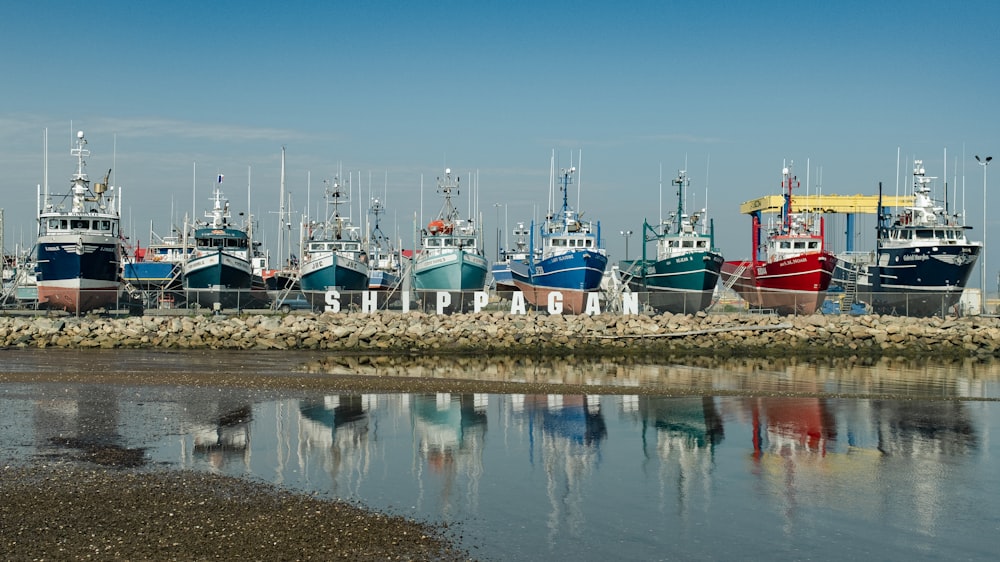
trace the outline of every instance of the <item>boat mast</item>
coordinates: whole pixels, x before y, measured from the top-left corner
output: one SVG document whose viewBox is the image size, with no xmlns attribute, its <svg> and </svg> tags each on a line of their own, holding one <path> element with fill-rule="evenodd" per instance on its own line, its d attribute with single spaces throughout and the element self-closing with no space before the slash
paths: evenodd
<svg viewBox="0 0 1000 562">
<path fill-rule="evenodd" d="M 678 197 L 674 233 L 679 234 L 682 228 L 683 206 L 684 188 L 686 184 L 689 184 L 689 180 L 686 175 L 686 170 L 680 170 L 677 178 L 672 181 L 673 184 L 677 186 L 677 193 Z"/>
<path fill-rule="evenodd" d="M 788 166 L 783 168 L 783 183 L 785 200 L 783 208 L 783 227 L 787 234 L 791 231 L 791 227 L 792 193 L 793 187 L 800 187 L 796 177 L 791 174 L 792 162 Z"/>
<path fill-rule="evenodd" d="M 285 217 L 285 147 L 282 145 L 281 152 L 280 172 L 279 203 L 279 220 L 278 243 L 278 263 L 281 268 L 285 268 L 284 253 L 284 243 Z"/>
</svg>

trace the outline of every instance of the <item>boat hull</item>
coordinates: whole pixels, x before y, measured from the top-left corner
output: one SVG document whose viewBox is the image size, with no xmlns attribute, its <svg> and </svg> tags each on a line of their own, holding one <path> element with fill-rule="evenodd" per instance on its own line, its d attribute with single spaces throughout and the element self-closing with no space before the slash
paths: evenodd
<svg viewBox="0 0 1000 562">
<path fill-rule="evenodd" d="M 496 292 L 509 298 L 511 293 L 517 289 L 513 281 L 513 277 L 510 268 L 509 262 L 495 263 L 491 268 L 491 274 L 493 278 Z"/>
<path fill-rule="evenodd" d="M 71 235 L 67 236 L 45 236 L 39 238 L 37 246 L 36 279 L 39 303 L 46 303 L 49 309 L 61 309 L 75 314 L 115 305 L 119 297 L 121 285 L 119 278 L 120 246 L 116 239 L 102 236 Z"/>
<path fill-rule="evenodd" d="M 834 283 L 845 288 L 850 283 L 850 269 L 854 270 L 857 281 L 857 300 L 868 303 L 874 312 L 881 314 L 894 314 L 923 317 L 948 314 L 951 309 L 958 304 L 977 261 L 981 247 L 973 244 L 939 245 L 931 247 L 886 248 L 879 251 L 879 266 L 872 263 L 849 263 L 845 260 L 835 273 Z"/>
<path fill-rule="evenodd" d="M 399 276 L 393 272 L 382 270 L 369 270 L 368 290 L 387 291 L 395 289 L 399 283 Z"/>
<path fill-rule="evenodd" d="M 359 261 L 336 254 L 330 253 L 303 262 L 300 267 L 300 278 L 299 283 L 301 290 L 309 292 L 324 292 L 329 290 L 352 291 L 360 291 L 368 289 L 369 277 L 369 271 L 367 265 Z"/>
<path fill-rule="evenodd" d="M 724 260 L 721 254 L 714 252 L 695 252 L 648 263 L 644 266 L 640 261 L 637 265 L 638 271 L 632 266 L 632 262 L 623 262 L 620 269 L 625 272 L 632 271 L 629 287 L 633 292 L 641 293 L 640 301 L 645 299 L 650 307 L 659 312 L 682 313 L 692 313 L 704 310 L 711 305 Z"/>
<path fill-rule="evenodd" d="M 413 266 L 414 274 L 414 289 L 421 291 L 482 291 L 485 287 L 488 267 L 486 259 L 480 255 L 456 249 L 447 251 L 434 255 L 419 255 L 416 259 Z"/>
<path fill-rule="evenodd" d="M 780 314 L 812 314 L 821 308 L 831 281 L 837 261 L 835 256 L 827 252 L 813 253 L 767 263 L 759 263 L 755 266 L 745 261 L 729 261 L 722 263 L 721 276 L 724 283 L 731 286 L 751 308 L 773 310 Z"/>
<path fill-rule="evenodd" d="M 549 294 L 557 292 L 561 294 L 563 303 L 563 311 L 572 314 L 579 314 L 585 311 L 587 294 L 598 290 L 607 265 L 607 257 L 601 253 L 587 250 L 561 254 L 535 262 L 533 267 L 526 261 L 511 261 L 510 266 L 514 286 L 523 293 L 526 301 L 537 307 L 548 307 Z"/>
<path fill-rule="evenodd" d="M 166 262 L 144 262 L 125 263 L 122 276 L 123 281 L 141 289 L 148 289 L 152 290 L 166 288 L 180 279 L 179 273 L 182 268 L 181 264 Z"/>
<path fill-rule="evenodd" d="M 188 303 L 197 303 L 202 306 L 213 306 L 217 304 L 227 308 L 246 306 L 253 300 L 251 294 L 252 264 L 246 259 L 219 251 L 194 257 L 185 264 L 183 275 L 183 285 Z"/>
</svg>

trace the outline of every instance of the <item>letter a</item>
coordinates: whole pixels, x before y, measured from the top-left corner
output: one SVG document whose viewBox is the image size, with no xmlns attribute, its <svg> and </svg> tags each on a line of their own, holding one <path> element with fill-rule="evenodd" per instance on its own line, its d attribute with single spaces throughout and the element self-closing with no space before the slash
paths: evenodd
<svg viewBox="0 0 1000 562">
<path fill-rule="evenodd" d="M 598 292 L 587 292 L 587 300 L 584 313 L 588 316 L 601 313 L 600 306 L 600 300 Z"/>
<path fill-rule="evenodd" d="M 525 315 L 526 313 L 526 305 L 524 296 L 521 291 L 516 291 L 512 293 L 510 314 Z"/>
</svg>

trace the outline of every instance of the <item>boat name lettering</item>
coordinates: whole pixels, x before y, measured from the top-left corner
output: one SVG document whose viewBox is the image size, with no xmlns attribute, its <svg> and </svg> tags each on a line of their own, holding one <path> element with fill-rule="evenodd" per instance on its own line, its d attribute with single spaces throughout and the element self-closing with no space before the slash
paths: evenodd
<svg viewBox="0 0 1000 562">
<path fill-rule="evenodd" d="M 902 260 L 905 262 L 918 261 L 923 261 L 928 260 L 931 256 L 924 254 L 907 254 L 902 256 Z"/>
<path fill-rule="evenodd" d="M 354 303 L 357 294 L 361 295 L 360 313 L 374 314 L 385 306 L 378 300 L 385 292 L 375 291 L 352 292 L 348 300 Z M 437 291 L 424 299 L 436 303 L 436 314 L 452 314 L 454 310 L 452 293 L 447 291 Z M 343 309 L 341 305 L 342 292 L 335 290 L 325 291 L 323 312 L 340 313 Z M 521 291 L 514 291 L 510 299 L 510 315 L 527 315 L 526 299 Z M 622 313 L 626 315 L 639 313 L 638 293 L 623 293 Z M 483 310 L 489 303 L 489 293 L 485 291 L 474 291 L 472 300 L 473 312 L 477 313 Z M 562 293 L 558 291 L 551 291 L 548 298 L 550 314 L 561 314 L 563 299 Z M 593 292 L 588 294 L 587 307 L 583 314 L 601 314 L 599 293 Z M 408 291 L 401 294 L 402 300 L 402 312 L 421 311 L 419 307 L 412 309 Z"/>
<path fill-rule="evenodd" d="M 799 264 L 807 262 L 807 258 L 803 257 L 800 257 L 792 259 L 783 262 L 779 265 L 782 267 L 786 267 L 786 266 Z"/>
</svg>

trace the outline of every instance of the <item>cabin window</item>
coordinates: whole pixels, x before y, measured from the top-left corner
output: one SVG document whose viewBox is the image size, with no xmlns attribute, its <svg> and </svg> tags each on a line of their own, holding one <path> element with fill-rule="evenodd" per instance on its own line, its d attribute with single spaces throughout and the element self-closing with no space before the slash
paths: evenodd
<svg viewBox="0 0 1000 562">
<path fill-rule="evenodd" d="M 808 244 L 808 248 L 811 249 L 817 249 L 819 244 L 818 241 L 810 241 Z"/>
<path fill-rule="evenodd" d="M 669 240 L 668 243 L 668 247 L 673 248 L 674 248 L 678 247 L 679 241 L 675 240 Z"/>
<path fill-rule="evenodd" d="M 51 229 L 56 230 L 60 228 L 60 221 L 57 219 L 50 219 L 48 225 L 49 229 Z"/>
<path fill-rule="evenodd" d="M 562 247 L 566 246 L 566 240 L 557 238 L 552 240 L 552 246 L 557 247 Z"/>
<path fill-rule="evenodd" d="M 105 231 L 110 231 L 111 229 L 111 225 L 110 221 L 104 220 L 100 222 L 100 230 Z"/>
<path fill-rule="evenodd" d="M 90 229 L 89 221 L 83 220 L 72 220 L 72 229 Z"/>
<path fill-rule="evenodd" d="M 932 230 L 926 229 L 917 230 L 917 239 L 928 239 L 933 238 L 934 234 Z"/>
<path fill-rule="evenodd" d="M 693 248 L 693 241 L 688 240 L 684 240 L 686 241 L 683 241 L 683 247 L 686 248 Z"/>
<path fill-rule="evenodd" d="M 781 243 L 780 241 L 780 248 L 783 249 L 789 249 L 792 247 L 791 246 L 790 242 L 786 241 L 782 241 Z"/>
<path fill-rule="evenodd" d="M 794 248 L 797 249 L 804 249 L 805 247 L 805 243 L 800 241 L 798 241 L 794 243 Z"/>
<path fill-rule="evenodd" d="M 700 248 L 706 248 L 707 246 L 707 242 L 703 240 L 699 240 L 697 243 L 697 247 Z"/>
<path fill-rule="evenodd" d="M 591 239 L 587 239 L 586 242 L 586 247 L 589 247 L 587 248 L 593 247 L 593 242 L 595 242 Z"/>
</svg>

